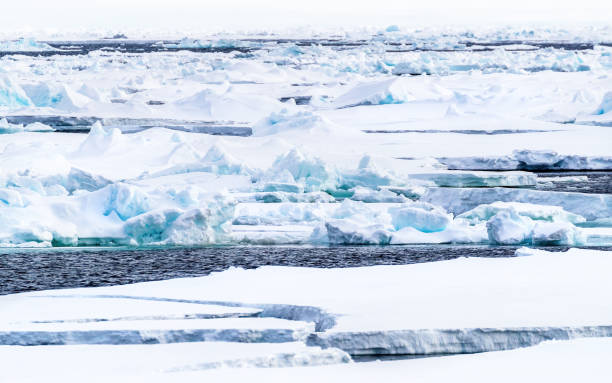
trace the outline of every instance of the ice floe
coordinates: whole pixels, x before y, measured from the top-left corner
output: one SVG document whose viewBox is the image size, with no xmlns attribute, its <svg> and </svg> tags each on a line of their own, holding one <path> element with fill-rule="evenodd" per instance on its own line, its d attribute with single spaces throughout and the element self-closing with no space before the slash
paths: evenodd
<svg viewBox="0 0 612 383">
<path fill-rule="evenodd" d="M 21 39 L 10 41 L 0 41 L 0 52 L 37 52 L 56 51 L 57 49 L 52 47 L 48 44 L 39 42 L 32 38 L 19 38 Z"/>
<path fill-rule="evenodd" d="M 517 169 L 532 170 L 609 170 L 612 166 L 612 157 L 608 156 L 592 156 L 560 155 L 553 151 L 539 151 L 524 150 L 520 151 L 514 151 L 511 156 L 493 157 L 474 157 L 440 158 L 439 160 L 450 169 L 483 170 L 513 170 Z"/>
<path fill-rule="evenodd" d="M 69 344 L 166 343 L 193 341 L 288 342 L 299 340 L 325 347 L 337 347 L 353 355 L 466 353 L 509 349 L 537 344 L 546 340 L 609 336 L 612 330 L 609 323 L 610 307 L 606 303 L 608 278 L 606 272 L 610 257 L 607 252 L 573 249 L 566 252 L 549 252 L 524 248 L 518 250 L 516 258 L 462 258 L 449 261 L 398 266 L 382 266 L 340 269 L 319 269 L 276 267 L 264 267 L 254 270 L 232 269 L 205 277 L 142 283 L 132 285 L 36 292 L 0 297 L 0 302 L 8 308 L 9 315 L 2 318 L 0 339 L 5 344 Z M 57 308 L 46 310 L 43 317 L 47 322 L 30 322 L 35 305 L 58 299 Z M 196 318 L 198 313 L 211 315 L 212 319 L 169 319 L 184 314 Z M 134 308 L 128 304 L 129 299 L 137 300 L 142 310 L 140 320 Z M 86 308 L 100 299 L 102 304 L 89 314 Z M 260 310 L 256 317 L 236 318 L 234 314 L 249 316 L 255 312 L 250 309 Z M 166 311 L 168 319 L 153 319 Z M 108 306 L 106 298 L 122 304 Z M 342 289 L 334 288 L 339 280 L 343 282 Z M 245 283 L 258 289 L 242 289 Z M 93 321 L 85 318 L 108 320 Z"/>
<path fill-rule="evenodd" d="M 229 369 L 179 373 L 171 375 L 165 374 L 149 375 L 147 379 L 153 382 L 160 381 L 170 378 L 188 382 L 196 382 L 204 379 L 226 381 L 250 379 L 272 382 L 283 382 L 289 380 L 300 382 L 310 382 L 314 380 L 326 382 L 332 382 L 340 380 L 359 381 L 383 380 L 387 382 L 402 382 L 409 380 L 431 383 L 445 382 L 458 379 L 473 382 L 488 382 L 492 380 L 505 383 L 520 381 L 540 381 L 550 379 L 559 382 L 570 382 L 586 378 L 593 382 L 607 382 L 608 374 L 605 361 L 612 348 L 612 342 L 607 338 L 599 339 L 580 339 L 568 341 L 548 341 L 534 347 L 509 351 L 456 356 L 445 356 L 433 358 L 356 363 L 289 369 Z"/>
<path fill-rule="evenodd" d="M 315 347 L 309 347 L 300 342 L 274 343 L 192 342 L 185 343 L 142 345 L 91 345 L 14 347 L 0 346 L 0 353 L 7 364 L 0 374 L 0 378 L 12 380 L 18 379 L 23 381 L 34 380 L 43 375 L 67 382 L 75 382 L 86 378 L 95 381 L 115 380 L 129 377 L 133 379 L 145 376 L 155 371 L 167 377 L 172 377 L 181 372 L 205 371 L 220 368 L 264 368 L 310 366 L 350 362 L 350 357 L 345 353 L 336 349 L 322 349 Z M 27 360 L 40 360 L 36 369 L 26 369 Z"/>
<path fill-rule="evenodd" d="M 532 204 L 558 206 L 569 212 L 580 215 L 590 221 L 611 216 L 611 196 L 606 194 L 587 194 L 568 192 L 559 192 L 518 189 L 492 188 L 488 189 L 472 188 L 430 188 L 424 196 L 423 200 L 442 207 L 455 214 L 461 214 L 482 204 L 489 204 L 497 201 L 508 202 L 519 202 Z"/>
</svg>

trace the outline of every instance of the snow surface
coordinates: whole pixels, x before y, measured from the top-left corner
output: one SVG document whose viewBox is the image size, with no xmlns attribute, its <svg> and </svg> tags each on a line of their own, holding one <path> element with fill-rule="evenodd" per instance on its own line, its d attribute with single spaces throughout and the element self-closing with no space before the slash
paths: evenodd
<svg viewBox="0 0 612 383">
<path fill-rule="evenodd" d="M 6 299 L 3 303 L 1 320 L 3 324 L 17 324 L 25 322 L 51 323 L 70 322 L 96 322 L 122 320 L 137 320 L 199 318 L 242 317 L 254 316 L 261 311 L 257 309 L 175 302 L 160 302 L 121 298 L 98 298 L 56 297 L 31 297 L 31 299 Z"/>
<path fill-rule="evenodd" d="M 69 382 L 86 380 L 103 381 L 122 379 L 140 380 L 146 375 L 156 372 L 166 374 L 170 377 L 181 371 L 199 371 L 218 368 L 257 367 L 275 367 L 312 366 L 320 364 L 345 363 L 351 360 L 348 355 L 336 349 L 321 350 L 315 347 L 308 347 L 298 342 L 276 343 L 191 342 L 185 343 L 146 345 L 114 345 L 34 346 L 0 346 L 0 354 L 4 365 L 0 373 L 0 380 L 16 382 L 39 382 L 42 376 L 46 381 L 59 382 Z M 32 361 L 37 361 L 36 368 L 28 368 Z"/>
<path fill-rule="evenodd" d="M 532 348 L 479 354 L 418 359 L 374 362 L 286 369 L 226 369 L 197 372 L 186 372 L 169 375 L 154 375 L 146 377 L 149 382 L 164 381 L 169 378 L 185 382 L 208 381 L 240 381 L 246 379 L 270 382 L 306 382 L 319 381 L 326 382 L 349 381 L 361 382 L 372 381 L 399 382 L 411 381 L 426 382 L 446 382 L 450 381 L 469 382 L 515 382 L 519 381 L 530 382 L 544 381 L 569 382 L 584 380 L 591 382 L 607 382 L 610 378 L 607 362 L 612 349 L 612 341 L 609 337 L 602 339 L 584 339 L 562 342 L 554 341 L 545 343 Z"/>
<path fill-rule="evenodd" d="M 286 373 L 302 376 L 297 366 L 311 366 L 309 373 L 331 377 L 341 374 L 387 372 L 399 369 L 426 379 L 442 379 L 449 370 L 475 368 L 482 363 L 491 368 L 504 365 L 521 366 L 520 371 L 536 362 L 540 369 L 571 355 L 575 367 L 607 357 L 612 332 L 609 270 L 611 259 L 610 252 L 579 249 L 557 252 L 520 248 L 514 258 L 463 258 L 447 261 L 397 266 L 382 266 L 336 269 L 317 269 L 267 266 L 252 270 L 232 269 L 203 277 L 141 283 L 131 285 L 32 292 L 0 296 L 0 357 L 9 363 L 0 371 L 0 377 L 13 381 L 36 381 L 46 375 L 53 381 L 75 381 L 98 370 L 95 379 L 145 379 L 152 382 L 161 379 L 219 379 L 225 381 L 247 375 L 279 379 Z M 478 352 L 485 354 L 412 360 L 352 364 L 350 355 L 415 354 L 419 355 L 462 354 Z M 252 367 L 288 367 L 292 369 L 256 369 Z M 488 352 L 534 346 L 526 349 L 492 353 Z M 23 368 L 36 360 L 37 368 Z M 335 367 L 311 367 L 335 363 Z"/>
</svg>

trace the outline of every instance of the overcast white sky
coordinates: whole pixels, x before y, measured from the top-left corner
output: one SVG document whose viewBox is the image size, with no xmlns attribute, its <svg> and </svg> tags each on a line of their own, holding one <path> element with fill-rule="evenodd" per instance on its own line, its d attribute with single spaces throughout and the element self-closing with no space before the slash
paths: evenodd
<svg viewBox="0 0 612 383">
<path fill-rule="evenodd" d="M 424 0 L 420 1 L 396 0 L 347 1 L 343 0 L 255 0 L 251 1 L 241 0 L 80 0 L 0 0 L 0 30 L 21 29 L 28 27 L 35 29 L 54 28 L 63 29 L 90 28 L 182 28 L 202 27 L 206 29 L 267 28 L 273 29 L 301 25 L 336 26 L 382 26 L 391 24 L 408 25 L 432 25 L 451 24 L 456 25 L 512 23 L 535 23 L 539 22 L 573 24 L 612 23 L 612 0 L 581 0 L 577 1 L 556 0 L 509 0 L 505 1 L 485 0 Z"/>
</svg>

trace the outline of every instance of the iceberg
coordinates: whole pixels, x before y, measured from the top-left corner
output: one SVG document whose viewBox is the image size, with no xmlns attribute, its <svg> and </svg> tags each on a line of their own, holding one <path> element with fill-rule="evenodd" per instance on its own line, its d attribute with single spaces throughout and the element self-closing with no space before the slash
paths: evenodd
<svg viewBox="0 0 612 383">
<path fill-rule="evenodd" d="M 329 213 L 329 209 L 335 207 L 331 204 L 311 203 L 294 203 L 283 202 L 275 204 L 241 203 L 236 206 L 235 212 L 234 225 L 275 225 L 319 222 L 325 218 Z"/>
<path fill-rule="evenodd" d="M 88 157 L 98 156 L 108 151 L 113 147 L 118 145 L 122 140 L 122 134 L 119 129 L 111 127 L 105 127 L 97 120 L 92 126 L 85 140 L 81 144 L 76 154 L 80 156 L 90 156 Z"/>
<path fill-rule="evenodd" d="M 552 222 L 568 222 L 574 224 L 586 222 L 585 218 L 577 214 L 569 213 L 559 206 L 539 205 L 529 203 L 513 202 L 503 202 L 499 201 L 489 204 L 484 204 L 466 212 L 460 214 L 456 217 L 465 219 L 473 223 L 481 221 L 487 221 L 501 211 L 512 210 L 517 214 L 531 219 Z"/>
<path fill-rule="evenodd" d="M 7 134 L 20 132 L 24 131 L 23 125 L 14 124 L 10 124 L 7 120 L 8 119 L 2 118 L 4 119 L 0 119 L 0 134 Z"/>
<path fill-rule="evenodd" d="M 201 162 L 210 172 L 221 175 L 240 174 L 250 174 L 252 171 L 245 165 L 232 156 L 224 147 L 218 144 L 213 144 L 201 160 Z"/>
<path fill-rule="evenodd" d="M 535 245 L 581 245 L 587 242 L 586 237 L 574 224 L 586 222 L 584 217 L 567 212 L 558 206 L 535 205 L 527 203 L 509 202 L 496 202 L 491 204 L 481 205 L 467 212 L 461 214 L 456 217 L 476 225 L 485 221 L 489 239 L 492 244 L 513 245 L 531 243 Z"/>
<path fill-rule="evenodd" d="M 390 245 L 396 245 L 423 244 L 484 244 L 489 242 L 487 231 L 485 223 L 474 225 L 470 225 L 460 220 L 452 220 L 445 228 L 440 231 L 427 232 L 421 231 L 416 228 L 408 226 L 404 227 L 393 233 Z"/>
<path fill-rule="evenodd" d="M 377 165 L 374 159 L 369 155 L 364 155 L 360 160 L 357 169 L 345 169 L 341 171 L 338 189 L 347 190 L 359 187 L 364 187 L 374 189 L 386 186 L 396 185 L 400 186 L 404 186 L 405 182 L 402 181 L 383 167 Z"/>
<path fill-rule="evenodd" d="M 532 237 L 532 242 L 534 245 L 547 246 L 569 246 L 580 245 L 588 242 L 585 234 L 575 226 L 568 222 L 537 222 L 533 228 Z"/>
<path fill-rule="evenodd" d="M 407 227 L 411 227 L 425 233 L 438 232 L 443 230 L 448 226 L 452 219 L 446 212 L 429 204 L 416 202 L 405 206 L 389 209 L 392 219 L 392 223 L 395 229 L 399 230 Z"/>
<path fill-rule="evenodd" d="M 75 112 L 80 110 L 93 101 L 90 98 L 81 93 L 77 92 L 73 90 L 68 86 L 64 85 L 60 89 L 59 93 L 54 96 L 54 102 L 53 106 L 58 109 L 71 112 Z"/>
<path fill-rule="evenodd" d="M 487 221 L 487 230 L 490 242 L 493 244 L 506 245 L 513 245 L 524 244 L 531 240 L 531 235 L 534 225 L 533 221 L 527 217 L 521 216 L 513 209 L 509 209 L 500 211 Z"/>
<path fill-rule="evenodd" d="M 24 107 L 32 105 L 32 102 L 23 89 L 23 88 L 10 77 L 6 75 L 0 75 L 0 106 L 15 108 Z"/>
<path fill-rule="evenodd" d="M 114 183 L 93 194 L 99 194 L 96 196 L 87 196 L 91 199 L 98 198 L 103 198 L 103 215 L 107 216 L 112 213 L 116 213 L 118 217 L 125 221 L 130 218 L 141 214 L 151 209 L 150 197 L 139 188 L 123 183 Z"/>
<path fill-rule="evenodd" d="M 131 218 L 126 221 L 123 229 L 126 234 L 140 244 L 160 243 L 168 238 L 165 232 L 172 222 L 178 218 L 182 211 L 178 209 L 166 209 L 162 210 L 154 210 Z"/>
<path fill-rule="evenodd" d="M 302 186 L 294 182 L 288 181 L 290 182 L 268 182 L 264 184 L 263 191 L 266 192 L 273 192 L 300 193 L 305 192 Z"/>
<path fill-rule="evenodd" d="M 7 206 L 20 207 L 24 207 L 25 204 L 20 193 L 12 189 L 4 188 L 0 188 L 0 202 Z"/>
<path fill-rule="evenodd" d="M 176 218 L 164 231 L 162 235 L 162 242 L 166 244 L 174 244 L 187 245 L 219 243 L 222 242 L 221 235 L 229 233 L 229 229 L 222 227 L 225 222 L 214 216 L 211 210 L 199 208 L 187 211 Z M 228 218 L 224 216 L 221 219 Z"/>
<path fill-rule="evenodd" d="M 316 191 L 335 188 L 337 176 L 335 170 L 319 158 L 303 153 L 295 148 L 288 152 L 277 157 L 273 164 L 263 178 L 272 180 L 280 178 L 286 180 L 288 175 L 292 176 L 293 181 L 303 186 L 305 191 Z"/>
<path fill-rule="evenodd" d="M 138 186 L 117 182 L 91 192 L 80 188 L 69 195 L 65 189 L 56 197 L 46 197 L 10 188 L 0 188 L 0 208 L 4 209 L 0 222 L 0 242 L 15 244 L 30 242 L 47 243 L 54 246 L 99 245 L 105 243 L 140 245 L 203 245 L 229 242 L 235 202 L 230 197 L 193 190 L 189 198 L 189 187 L 176 190 L 146 190 Z"/>
<path fill-rule="evenodd" d="M 607 92 L 603 97 L 601 103 L 593 113 L 593 114 L 600 115 L 605 114 L 611 111 L 612 111 L 612 92 Z"/>
<path fill-rule="evenodd" d="M 344 219 L 340 220 L 330 220 L 326 221 L 325 226 L 327 233 L 327 239 L 329 244 L 334 245 L 387 245 L 391 242 L 392 235 L 384 226 L 379 224 L 369 225 L 365 225 L 361 222 L 354 222 L 349 219 Z"/>
<path fill-rule="evenodd" d="M 63 196 L 73 194 L 79 190 L 94 191 L 98 190 L 110 184 L 111 181 L 101 176 L 92 174 L 76 168 L 71 168 L 64 170 L 59 166 L 52 170 L 58 172 L 55 174 L 35 174 L 31 173 L 27 176 L 22 176 L 15 173 L 9 173 L 0 178 L 0 187 L 5 186 L 10 188 L 16 192 L 25 193 L 30 192 L 34 192 L 42 196 Z"/>
<path fill-rule="evenodd" d="M 59 101 L 60 97 L 56 89 L 50 86 L 48 82 L 38 82 L 36 83 L 26 83 L 22 84 L 22 87 L 25 92 L 34 105 L 38 107 L 52 107 Z"/>
<path fill-rule="evenodd" d="M 353 193 L 350 197 L 350 199 L 356 201 L 360 201 L 370 203 L 400 203 L 408 201 L 408 200 L 403 194 L 392 191 L 388 189 L 375 190 L 360 186 L 357 186 L 353 189 L 351 189 Z"/>
<path fill-rule="evenodd" d="M 0 134 L 5 134 L 25 132 L 51 132 L 55 130 L 51 127 L 47 125 L 37 122 L 31 123 L 25 126 L 18 124 L 12 124 L 8 122 L 6 118 L 2 118 L 4 119 L 0 119 Z"/>
<path fill-rule="evenodd" d="M 143 214 L 137 214 L 126 220 L 122 230 L 139 245 L 179 245 L 183 246 L 215 244 L 227 242 L 231 231 L 231 222 L 233 218 L 235 202 L 223 195 L 216 195 L 211 198 L 198 201 L 197 206 L 207 206 L 186 210 L 175 208 L 158 209 L 148 211 Z"/>
</svg>

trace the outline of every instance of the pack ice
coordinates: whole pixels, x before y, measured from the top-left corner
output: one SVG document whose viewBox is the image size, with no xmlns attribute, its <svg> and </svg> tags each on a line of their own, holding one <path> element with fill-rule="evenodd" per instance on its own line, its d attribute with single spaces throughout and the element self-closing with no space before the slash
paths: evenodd
<svg viewBox="0 0 612 383">
<path fill-rule="evenodd" d="M 195 36 L 149 45 L 150 52 L 88 51 L 79 55 L 68 42 L 58 50 L 52 38 L 6 40 L 0 48 L 0 159 L 0 246 L 156 245 L 263 244 L 365 244 L 462 243 L 584 246 L 609 244 L 612 203 L 608 189 L 589 192 L 595 178 L 585 175 L 544 190 L 538 171 L 610 171 L 612 134 L 607 127 L 610 111 L 610 46 L 601 43 L 608 32 L 598 29 L 569 31 L 556 29 L 459 31 L 442 36 L 436 31 L 392 28 L 354 31 L 335 44 L 307 44 L 292 36 L 254 40 L 229 33 L 215 36 Z M 570 45 L 568 35 L 586 43 Z M 546 38 L 558 45 L 540 46 Z M 34 50 L 46 50 L 44 57 L 33 54 Z M 519 38 L 523 44 L 507 44 Z"/>
<path fill-rule="evenodd" d="M 355 245 L 474 244 L 518 247 L 513 258 L 467 258 L 407 265 L 323 269 L 268 266 L 250 270 L 232 268 L 206 276 L 125 285 L 30 292 L 0 296 L 0 381 L 136 381 L 327 380 L 504 381 L 608 381 L 605 361 L 612 348 L 610 253 L 601 249 L 537 250 L 528 246 L 595 247 L 612 246 L 611 147 L 612 52 L 609 26 L 568 27 L 422 28 L 393 25 L 383 28 L 327 30 L 294 29 L 277 33 L 226 32 L 161 35 L 140 30 L 126 35 L 92 31 L 70 36 L 48 31 L 29 39 L 5 33 L 0 42 L 0 247 L 274 245 Z M 360 358 L 448 355 L 429 359 L 352 363 Z"/>
</svg>

